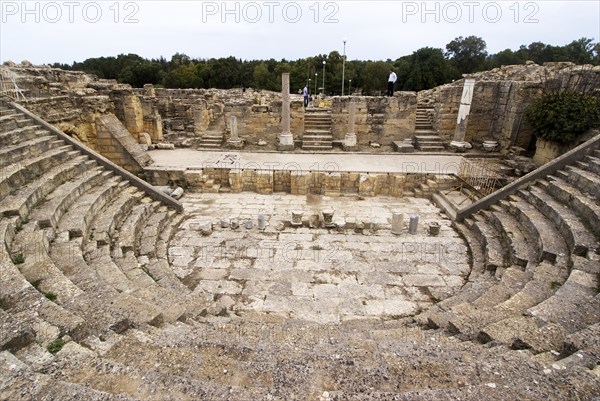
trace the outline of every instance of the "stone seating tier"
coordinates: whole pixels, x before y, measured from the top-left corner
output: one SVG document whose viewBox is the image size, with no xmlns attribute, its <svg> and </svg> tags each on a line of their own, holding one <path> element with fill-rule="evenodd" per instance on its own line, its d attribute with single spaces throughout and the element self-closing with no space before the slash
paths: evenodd
<svg viewBox="0 0 600 401">
<path fill-rule="evenodd" d="M 469 248 L 470 272 L 463 287 L 414 317 L 350 320 L 331 325 L 282 318 L 272 313 L 223 314 L 211 304 L 227 298 L 210 294 L 176 274 L 170 260 L 173 239 L 188 218 L 145 195 L 143 191 L 34 122 L 19 111 L 0 105 L 0 212 L 0 399 L 70 400 L 215 399 L 488 399 L 569 398 L 592 399 L 600 389 L 597 361 L 600 354 L 600 259 L 596 227 L 600 226 L 598 152 L 534 184 L 453 226 Z M 48 346 L 64 341 L 59 351 L 52 355 Z M 369 246 L 361 236 L 355 247 Z M 240 281 L 244 271 L 241 263 L 237 271 Z"/>
</svg>

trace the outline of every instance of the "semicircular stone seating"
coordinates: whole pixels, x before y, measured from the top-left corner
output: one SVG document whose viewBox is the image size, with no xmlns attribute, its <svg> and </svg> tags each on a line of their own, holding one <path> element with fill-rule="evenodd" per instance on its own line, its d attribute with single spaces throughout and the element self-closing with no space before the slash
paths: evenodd
<svg viewBox="0 0 600 401">
<path fill-rule="evenodd" d="M 441 302 L 417 318 L 420 322 L 433 328 L 442 328 L 459 337 L 485 343 L 504 344 L 514 349 L 529 349 L 536 353 L 559 349 L 569 354 L 570 338 L 600 322 L 600 201 L 600 150 L 593 150 L 585 159 L 529 186 L 486 210 L 481 211 L 455 226 L 464 236 L 472 251 L 473 275 L 460 293 Z M 588 350 L 597 358 L 600 341 Z"/>
<path fill-rule="evenodd" d="M 232 400 L 511 399 L 542 399 L 550 394 L 557 399 L 590 399 L 600 391 L 600 297 L 599 293 L 600 155 L 597 150 L 581 162 L 539 182 L 454 226 L 470 247 L 472 269 L 467 284 L 456 294 L 411 319 L 381 321 L 352 321 L 336 325 L 321 325 L 266 316 L 261 320 L 207 314 L 207 306 L 215 300 L 199 296 L 175 275 L 168 262 L 169 242 L 186 217 L 157 201 L 6 104 L 0 107 L 0 399 L 39 400 L 133 400 L 228 399 Z"/>
</svg>

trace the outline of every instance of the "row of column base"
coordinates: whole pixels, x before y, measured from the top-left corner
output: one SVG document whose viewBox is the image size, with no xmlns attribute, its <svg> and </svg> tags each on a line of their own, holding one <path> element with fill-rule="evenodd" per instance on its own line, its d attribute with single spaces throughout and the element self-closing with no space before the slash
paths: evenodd
<svg viewBox="0 0 600 401">
<path fill-rule="evenodd" d="M 288 150 L 294 150 L 294 142 L 293 137 L 291 133 L 281 133 L 279 136 L 279 143 L 277 148 L 281 151 Z M 345 137 L 343 147 L 344 150 L 355 150 L 357 147 L 357 138 L 355 133 L 348 133 Z"/>
</svg>

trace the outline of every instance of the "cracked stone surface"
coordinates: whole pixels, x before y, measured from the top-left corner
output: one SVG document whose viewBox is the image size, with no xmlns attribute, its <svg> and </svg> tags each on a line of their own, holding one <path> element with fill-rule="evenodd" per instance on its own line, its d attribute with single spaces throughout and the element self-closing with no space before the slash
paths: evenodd
<svg viewBox="0 0 600 401">
<path fill-rule="evenodd" d="M 317 195 L 299 196 L 283 194 L 261 195 L 243 193 L 239 194 L 188 194 L 183 200 L 188 218 L 181 223 L 170 242 L 168 254 L 173 271 L 197 296 L 214 301 L 215 308 L 209 308 L 208 314 L 249 316 L 268 315 L 329 324 L 358 319 L 391 318 L 410 316 L 457 292 L 463 284 L 469 272 L 467 249 L 463 241 L 451 227 L 450 222 L 427 199 L 382 197 L 358 200 L 356 196 L 330 197 Z M 334 210 L 335 228 L 308 228 L 309 216 L 318 215 L 322 224 L 324 208 Z M 392 209 L 405 212 L 404 230 L 399 236 L 391 233 Z M 420 219 L 417 235 L 408 235 L 408 216 L 417 214 Z M 291 227 L 291 210 L 302 211 L 305 224 L 301 227 Z M 427 225 L 434 222 L 441 224 L 440 236 L 427 236 Z M 240 221 L 240 229 L 220 228 L 222 219 Z M 256 225 L 258 214 L 263 214 L 267 222 L 267 230 L 259 231 Z M 360 221 L 366 228 L 360 233 L 353 229 Z M 252 229 L 245 229 L 246 220 L 253 221 Z M 213 227 L 207 236 L 207 225 Z"/>
</svg>

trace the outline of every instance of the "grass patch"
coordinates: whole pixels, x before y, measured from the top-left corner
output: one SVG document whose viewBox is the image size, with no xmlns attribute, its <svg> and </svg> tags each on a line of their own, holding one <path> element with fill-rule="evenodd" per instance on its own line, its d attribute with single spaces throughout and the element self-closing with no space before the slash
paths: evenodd
<svg viewBox="0 0 600 401">
<path fill-rule="evenodd" d="M 13 264 L 18 265 L 22 264 L 25 262 L 25 258 L 23 254 L 12 255 L 12 260 Z"/>
<path fill-rule="evenodd" d="M 47 351 L 51 353 L 51 354 L 55 354 L 61 350 L 64 344 L 62 338 L 58 338 L 53 341 L 47 346 Z"/>
<path fill-rule="evenodd" d="M 53 302 L 56 301 L 57 297 L 57 295 L 55 293 L 51 292 L 42 292 L 43 295 L 49 300 Z"/>
</svg>

